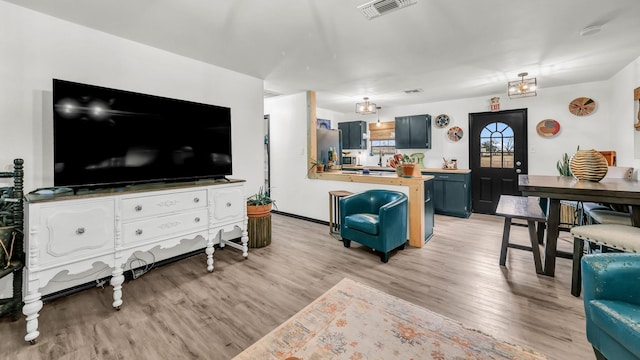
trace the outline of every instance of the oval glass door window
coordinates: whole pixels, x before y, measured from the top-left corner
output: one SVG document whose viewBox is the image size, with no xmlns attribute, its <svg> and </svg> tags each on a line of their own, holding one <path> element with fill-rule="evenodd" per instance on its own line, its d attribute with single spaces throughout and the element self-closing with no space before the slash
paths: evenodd
<svg viewBox="0 0 640 360">
<path fill-rule="evenodd" d="M 552 119 L 546 119 L 539 122 L 536 127 L 536 130 L 539 135 L 545 137 L 552 137 L 558 134 L 560 130 L 560 124 L 556 120 Z"/>
</svg>

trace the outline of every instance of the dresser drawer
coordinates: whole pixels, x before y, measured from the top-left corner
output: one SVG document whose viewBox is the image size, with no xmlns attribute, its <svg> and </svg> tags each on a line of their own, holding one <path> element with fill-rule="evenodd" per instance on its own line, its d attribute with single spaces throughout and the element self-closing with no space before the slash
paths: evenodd
<svg viewBox="0 0 640 360">
<path fill-rule="evenodd" d="M 123 224 L 123 242 L 125 246 L 150 239 L 161 237 L 165 238 L 175 234 L 195 232 L 207 228 L 207 208 L 165 216 L 151 218 L 145 220 L 135 221 Z"/>
<path fill-rule="evenodd" d="M 174 212 L 203 208 L 207 207 L 207 191 L 204 189 L 197 191 L 182 192 L 160 195 L 151 195 L 132 198 L 126 198 L 122 200 L 122 214 L 124 221 L 133 219 L 156 215 L 166 214 Z"/>
<path fill-rule="evenodd" d="M 243 219 L 245 215 L 245 197 L 242 188 L 235 187 L 233 188 L 226 188 L 213 190 L 212 200 L 213 204 L 213 217 L 214 221 L 232 220 Z"/>
<path fill-rule="evenodd" d="M 114 200 L 88 201 L 52 204 L 55 206 L 44 205 L 40 207 L 36 206 L 29 212 L 37 217 L 29 219 L 30 229 L 30 242 L 35 241 L 39 255 L 39 266 L 45 268 L 49 266 L 97 256 L 112 252 L 115 242 L 114 238 L 115 228 L 114 223 L 115 219 Z"/>
</svg>

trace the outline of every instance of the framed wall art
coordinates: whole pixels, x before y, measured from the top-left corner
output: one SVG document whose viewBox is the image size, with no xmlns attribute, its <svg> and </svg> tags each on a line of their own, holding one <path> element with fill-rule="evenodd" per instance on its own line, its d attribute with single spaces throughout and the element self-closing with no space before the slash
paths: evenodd
<svg viewBox="0 0 640 360">
<path fill-rule="evenodd" d="M 462 139 L 463 135 L 463 131 L 460 127 L 456 126 L 452 126 L 454 127 L 449 128 L 447 134 L 448 139 L 452 141 L 456 142 Z"/>
<path fill-rule="evenodd" d="M 579 116 L 585 116 L 591 114 L 595 110 L 596 106 L 596 102 L 592 99 L 588 97 L 580 97 L 575 99 L 570 102 L 568 107 L 569 111 L 574 115 Z"/>
</svg>

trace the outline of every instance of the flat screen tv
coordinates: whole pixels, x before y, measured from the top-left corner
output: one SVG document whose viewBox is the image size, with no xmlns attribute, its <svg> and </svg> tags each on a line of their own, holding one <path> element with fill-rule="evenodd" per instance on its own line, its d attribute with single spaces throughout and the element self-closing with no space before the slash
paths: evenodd
<svg viewBox="0 0 640 360">
<path fill-rule="evenodd" d="M 90 188 L 118 186 L 153 182 L 186 181 L 221 178 L 232 173 L 231 132 L 231 108 L 156 96 L 61 80 L 53 78 L 53 111 L 54 183 L 55 187 Z"/>
</svg>

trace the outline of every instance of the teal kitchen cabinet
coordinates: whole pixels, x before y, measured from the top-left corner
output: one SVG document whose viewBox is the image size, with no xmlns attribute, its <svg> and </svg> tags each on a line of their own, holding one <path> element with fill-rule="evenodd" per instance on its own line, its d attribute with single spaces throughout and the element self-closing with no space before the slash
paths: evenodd
<svg viewBox="0 0 640 360">
<path fill-rule="evenodd" d="M 365 140 L 367 128 L 365 121 L 351 121 L 349 122 L 342 122 L 338 123 L 338 127 L 342 132 L 342 150 L 349 149 L 366 149 L 367 147 L 366 140 Z"/>
<path fill-rule="evenodd" d="M 424 174 L 434 176 L 433 183 L 433 202 L 435 213 L 437 214 L 468 218 L 471 213 L 471 173 L 427 172 Z"/>
<path fill-rule="evenodd" d="M 431 116 L 427 114 L 423 115 L 419 115 L 396 117 L 395 120 L 395 139 L 396 149 L 431 149 Z"/>
</svg>

